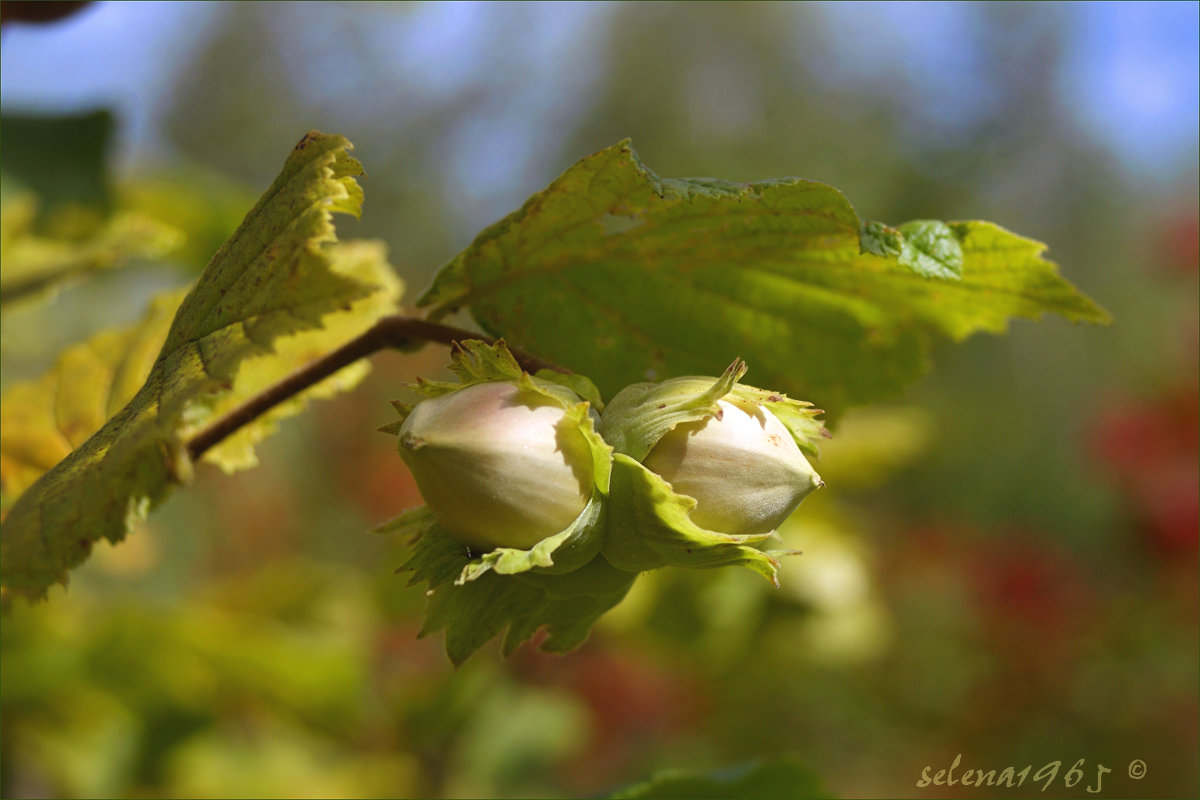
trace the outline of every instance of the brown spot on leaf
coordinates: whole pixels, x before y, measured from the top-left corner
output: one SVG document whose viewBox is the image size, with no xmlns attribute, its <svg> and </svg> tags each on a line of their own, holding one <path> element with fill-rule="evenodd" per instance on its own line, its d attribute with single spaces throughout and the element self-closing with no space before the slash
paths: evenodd
<svg viewBox="0 0 1200 800">
<path fill-rule="evenodd" d="M 776 394 L 772 394 L 766 399 L 770 402 L 779 402 L 783 400 L 783 396 Z"/>
<path fill-rule="evenodd" d="M 294 149 L 296 151 L 302 150 L 314 141 L 320 133 L 316 130 L 312 130 L 305 134 L 297 144 Z"/>
</svg>

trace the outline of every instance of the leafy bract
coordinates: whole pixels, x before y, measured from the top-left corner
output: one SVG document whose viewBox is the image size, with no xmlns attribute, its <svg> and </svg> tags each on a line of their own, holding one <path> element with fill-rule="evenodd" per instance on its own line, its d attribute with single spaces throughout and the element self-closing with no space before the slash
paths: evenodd
<svg viewBox="0 0 1200 800">
<path fill-rule="evenodd" d="M 530 375 L 523 370 L 503 341 L 489 344 L 479 339 L 468 339 L 454 342 L 449 369 L 459 377 L 459 382 L 430 381 L 421 377 L 410 388 L 428 397 L 437 397 L 479 383 L 491 381 L 510 381 L 518 383 L 529 390 L 572 404 L 583 398 L 599 410 L 603 408 L 598 390 L 586 376 L 574 373 L 566 374 L 544 369 L 537 372 L 536 377 L 540 384 L 530 381 Z M 410 406 L 400 403 L 393 403 L 403 420 L 411 410 Z M 400 423 L 382 429 L 386 432 L 397 432 Z M 546 386 L 547 382 L 555 386 Z"/>
<path fill-rule="evenodd" d="M 444 630 L 446 653 L 457 666 L 491 639 L 503 633 L 501 650 L 507 656 L 542 628 L 547 634 L 538 646 L 545 651 L 563 653 L 582 645 L 598 618 L 622 600 L 638 575 L 617 569 L 598 556 L 566 575 L 525 572 L 504 575 L 494 570 L 482 571 L 463 581 L 472 559 L 469 553 L 435 524 L 423 531 L 414 542 L 413 556 L 401 569 L 413 572 L 410 583 L 427 582 L 428 605 L 420 633 L 421 637 Z"/>
<path fill-rule="evenodd" d="M 823 413 L 806 402 L 792 400 L 779 393 L 738 384 L 748 366 L 738 358 L 718 378 L 687 376 L 660 382 L 631 384 L 611 399 L 601 420 L 601 434 L 613 447 L 612 487 L 603 555 L 614 567 L 637 572 L 669 565 L 690 568 L 710 568 L 741 564 L 759 573 L 777 585 L 778 556 L 792 551 L 767 552 L 754 547 L 774 534 L 731 535 L 702 528 L 690 519 L 698 500 L 676 491 L 672 484 L 641 463 L 665 435 L 682 424 L 721 416 L 719 402 L 727 398 L 761 407 L 784 424 L 798 448 L 816 458 L 820 441 L 829 436 L 822 422 L 815 417 Z M 735 484 L 737 476 L 727 475 L 722 480 Z"/>
<path fill-rule="evenodd" d="M 356 317 L 349 327 L 362 326 L 395 300 L 396 284 L 381 288 L 390 301 L 370 300 L 380 289 L 359 278 L 386 274 L 378 245 L 331 248 L 335 235 L 330 212 L 358 213 L 363 195 L 354 177 L 362 173 L 360 164 L 347 154 L 348 140 L 312 131 L 297 144 L 277 178 L 181 302 L 145 380 L 123 407 L 115 403 L 132 385 L 127 378 L 141 361 L 97 358 L 95 368 L 113 370 L 108 389 L 100 384 L 105 412 L 120 408 L 92 435 L 80 444 L 67 439 L 74 449 L 26 489 L 10 508 L 0 531 L 0 577 L 6 590 L 37 598 L 87 556 L 93 541 L 103 538 L 116 542 L 124 537 L 129 522 L 163 499 L 172 484 L 186 483 L 192 471 L 186 448 L 186 434 L 257 387 L 257 377 L 241 378 L 241 368 L 248 362 L 266 374 L 323 347 L 321 341 L 286 338 L 319 328 L 337 311 Z M 246 465 L 245 441 L 216 457 L 228 466 Z M 162 323 L 152 313 L 142 334 Z M 80 405 L 94 404 L 84 389 L 77 399 Z M 119 354 L 134 345 L 117 343 L 109 348 Z M 93 410 L 89 425 L 104 414 Z M 260 361 L 275 352 L 280 361 Z"/>
<path fill-rule="evenodd" d="M 581 513 L 565 529 L 543 538 L 528 548 L 497 547 L 483 554 L 473 553 L 438 523 L 428 508 L 412 509 L 377 530 L 412 536 L 413 551 L 401 570 L 413 572 L 410 583 L 427 582 L 429 598 L 422 635 L 444 629 L 447 654 L 458 665 L 490 639 L 505 631 L 503 649 L 506 655 L 543 627 L 549 632 L 541 647 L 549 651 L 564 652 L 580 645 L 597 619 L 623 597 L 637 574 L 615 569 L 599 555 L 606 526 L 605 514 L 611 479 L 612 449 L 596 431 L 598 392 L 587 377 L 541 370 L 536 377 L 525 373 L 502 341 L 491 344 L 473 339 L 454 343 L 450 369 L 461 379 L 457 383 L 422 380 L 410 387 L 432 399 L 482 383 L 503 382 L 516 385 L 520 396 L 559 405 L 564 413 L 560 425 L 581 433 L 591 460 L 591 496 Z M 382 432 L 400 434 L 403 453 L 406 421 L 416 407 L 394 402 L 402 421 L 382 427 Z M 459 493 L 453 499 L 473 509 L 471 494 Z"/>
<path fill-rule="evenodd" d="M 633 384 L 624 388 L 612 399 L 602 419 L 601 433 L 617 452 L 631 456 L 636 461 L 642 461 L 657 442 L 668 432 L 681 423 L 697 421 L 716 414 L 719 410 L 718 401 L 727 396 L 747 370 L 746 364 L 737 358 L 717 379 L 695 378 L 684 385 L 692 391 L 679 390 L 679 380 L 670 384 L 659 382 Z"/>
<path fill-rule="evenodd" d="M 418 301 L 435 319 L 465 307 L 486 331 L 516 346 L 590 375 L 607 396 L 629 383 L 687 374 L 716 374 L 736 355 L 755 365 L 762 383 L 840 413 L 847 405 L 892 396 L 926 369 L 932 334 L 961 339 L 977 331 L 1002 332 L 1012 316 L 1033 317 L 1052 311 L 1075 321 L 1106 322 L 1109 315 L 1059 276 L 1056 265 L 1042 257 L 1045 246 L 986 222 L 915 222 L 895 228 L 862 221 L 841 193 L 822 183 L 792 178 L 745 184 L 706 179 L 662 179 L 645 167 L 625 141 L 578 162 L 515 212 L 490 227 L 439 272 L 432 286 Z"/>
<path fill-rule="evenodd" d="M 693 498 L 675 492 L 669 483 L 627 455 L 619 453 L 614 455 L 612 476 L 614 500 L 609 510 L 608 529 L 603 552 L 605 558 L 620 569 L 636 572 L 670 565 L 691 568 L 712 568 L 737 565 L 744 566 L 760 574 L 778 586 L 777 573 L 779 562 L 775 555 L 752 546 L 768 539 L 774 532 L 746 535 L 730 535 L 703 529 L 691 521 L 690 513 L 697 503 Z"/>
</svg>

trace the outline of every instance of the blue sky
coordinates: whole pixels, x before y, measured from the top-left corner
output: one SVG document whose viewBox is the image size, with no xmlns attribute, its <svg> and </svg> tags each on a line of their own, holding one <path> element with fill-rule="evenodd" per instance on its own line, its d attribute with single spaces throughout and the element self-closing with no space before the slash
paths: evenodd
<svg viewBox="0 0 1200 800">
<path fill-rule="evenodd" d="M 1060 85 L 1065 100 L 1073 106 L 1087 128 L 1112 146 L 1124 160 L 1149 169 L 1169 168 L 1172 155 L 1183 150 L 1196 153 L 1200 94 L 1200 60 L 1197 55 L 1200 38 L 1200 3 L 1175 2 L 1167 3 L 1087 3 L 1073 10 L 1079 26 Z"/>
<path fill-rule="evenodd" d="M 1200 102 L 1200 3 L 1188 2 L 1038 4 L 1039 12 L 1067 15 L 1072 33 L 1055 88 L 1086 134 L 1104 144 L 1133 172 L 1161 175 L 1183 163 L 1195 164 Z M 61 24 L 43 27 L 11 26 L 5 31 L 0 58 L 0 102 L 5 110 L 70 110 L 107 106 L 115 109 L 123 123 L 121 160 L 134 160 L 158 150 L 155 121 L 179 69 L 215 28 L 224 10 L 224 3 L 150 3 L 101 2 Z M 970 46 L 971 6 L 952 3 L 841 3 L 824 6 L 833 32 L 873 30 L 872 47 L 863 47 L 861 36 L 833 36 L 834 79 L 864 83 L 884 72 L 900 70 L 918 92 L 926 86 L 931 96 L 950 84 L 965 102 L 940 123 L 954 125 L 956 115 L 985 111 L 988 100 L 981 77 L 973 72 Z M 436 3 L 397 16 L 395 35 L 404 37 L 406 47 L 396 47 L 394 68 L 433 94 L 450 91 L 480 64 L 469 56 L 490 14 L 503 13 L 503 6 L 471 3 Z M 531 55 L 553 69 L 555 58 L 570 58 L 573 38 L 587 37 L 593 17 L 604 12 L 604 4 L 544 4 Z M 927 114 L 943 113 L 937 103 L 926 103 Z M 920 26 L 906 23 L 919 14 Z"/>
</svg>

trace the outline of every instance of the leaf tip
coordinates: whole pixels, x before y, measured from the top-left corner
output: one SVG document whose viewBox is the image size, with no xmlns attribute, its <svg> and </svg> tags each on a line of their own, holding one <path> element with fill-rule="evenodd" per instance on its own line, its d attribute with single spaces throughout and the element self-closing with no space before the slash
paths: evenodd
<svg viewBox="0 0 1200 800">
<path fill-rule="evenodd" d="M 377 432 L 394 436 L 399 435 L 400 430 L 403 425 L 403 421 L 397 421 L 383 425 L 377 428 Z"/>
<path fill-rule="evenodd" d="M 323 133 L 316 129 L 311 129 L 302 136 L 298 143 L 294 146 L 293 150 L 298 152 L 304 150 L 314 142 L 324 137 Z"/>
</svg>

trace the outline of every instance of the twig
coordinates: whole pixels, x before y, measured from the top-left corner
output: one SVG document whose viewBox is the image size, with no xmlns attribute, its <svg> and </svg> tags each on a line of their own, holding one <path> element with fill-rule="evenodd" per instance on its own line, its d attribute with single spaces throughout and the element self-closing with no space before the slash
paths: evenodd
<svg viewBox="0 0 1200 800">
<path fill-rule="evenodd" d="M 187 443 L 188 454 L 193 461 L 230 435 L 274 407 L 360 359 L 385 349 L 418 349 L 423 343 L 434 342 L 446 344 L 469 339 L 478 339 L 492 344 L 494 340 L 475 332 L 411 317 L 392 315 L 380 319 L 372 328 L 335 350 L 308 364 L 224 415 L 196 434 Z M 531 355 L 509 348 L 523 370 L 534 373 L 542 369 L 569 372 L 562 367 Z"/>
</svg>

